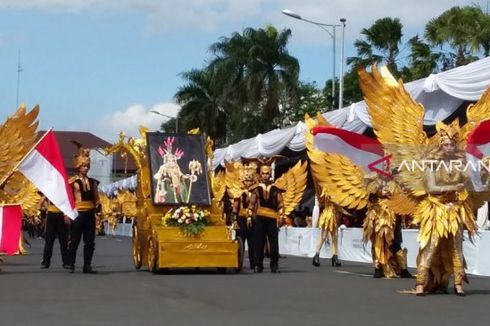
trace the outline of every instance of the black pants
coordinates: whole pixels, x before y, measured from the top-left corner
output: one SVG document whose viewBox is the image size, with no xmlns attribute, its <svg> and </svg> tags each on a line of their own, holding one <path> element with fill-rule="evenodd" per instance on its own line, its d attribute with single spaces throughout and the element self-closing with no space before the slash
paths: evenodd
<svg viewBox="0 0 490 326">
<path fill-rule="evenodd" d="M 61 213 L 55 213 L 49 212 L 46 217 L 45 234 L 45 244 L 44 248 L 42 264 L 48 266 L 50 265 L 55 239 L 58 238 L 61 254 L 63 264 L 68 264 L 67 248 L 68 244 L 67 233 L 67 226 L 64 221 L 64 214 L 60 212 Z"/>
<path fill-rule="evenodd" d="M 391 246 L 390 247 L 392 253 L 394 254 L 399 251 L 403 249 L 401 248 L 402 240 L 402 226 L 401 228 L 402 217 L 400 216 L 396 216 L 396 220 L 394 228 L 394 238 Z"/>
<path fill-rule="evenodd" d="M 80 212 L 77 218 L 72 222 L 71 229 L 71 237 L 69 247 L 69 257 L 71 265 L 75 265 L 76 257 L 76 253 L 83 234 L 84 250 L 83 248 L 84 263 L 84 267 L 91 266 L 91 263 L 95 247 L 95 229 L 96 223 L 95 212 L 93 209 L 88 211 Z"/>
<path fill-rule="evenodd" d="M 247 240 L 248 251 L 248 255 L 251 269 L 255 268 L 255 247 L 254 243 L 255 223 L 253 223 L 251 228 L 247 228 L 246 218 L 241 216 L 237 216 L 237 221 L 239 228 L 237 231 L 237 236 L 241 238 L 244 246 Z"/>
<path fill-rule="evenodd" d="M 256 266 L 263 268 L 264 250 L 267 239 L 269 240 L 270 248 L 270 265 L 271 269 L 277 269 L 278 267 L 279 254 L 278 235 L 278 231 L 276 219 L 257 216 L 255 220 L 255 254 Z"/>
</svg>

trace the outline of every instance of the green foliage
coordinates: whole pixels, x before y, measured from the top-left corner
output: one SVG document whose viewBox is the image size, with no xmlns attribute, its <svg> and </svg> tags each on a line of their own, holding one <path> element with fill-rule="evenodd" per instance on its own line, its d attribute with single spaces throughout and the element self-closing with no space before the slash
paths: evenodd
<svg viewBox="0 0 490 326">
<path fill-rule="evenodd" d="M 467 6 L 468 7 L 453 7 L 427 23 L 425 30 L 425 36 L 432 46 L 449 46 L 450 50 L 454 50 L 454 61 L 450 64 L 446 62 L 447 68 L 464 65 L 476 59 L 474 53 L 480 49 L 483 49 L 487 56 L 490 49 L 490 19 L 480 8 Z M 451 56 L 445 55 L 446 60 Z"/>
<path fill-rule="evenodd" d="M 245 28 L 241 33 L 235 32 L 227 37 L 222 37 L 208 49 L 212 55 L 204 68 L 191 70 L 181 74 L 186 83 L 174 96 L 182 108 L 178 115 L 179 129 L 183 131 L 197 127 L 214 139 L 217 146 L 228 144 L 303 120 L 305 113 L 314 115 L 319 111 L 324 112 L 338 107 L 338 80 L 327 80 L 322 90 L 315 82 L 302 82 L 298 79 L 300 67 L 297 59 L 289 54 L 287 46 L 292 34 L 289 28 L 279 31 L 273 25 L 262 28 Z M 357 56 L 347 58 L 348 69 L 344 76 L 344 106 L 363 100 L 358 81 L 357 66 L 369 67 L 372 63 L 386 64 L 396 78 L 401 78 L 406 82 L 417 79 L 476 60 L 479 52 L 487 56 L 490 51 L 490 18 L 477 7 L 453 7 L 427 23 L 424 37 L 412 36 L 402 48 L 403 26 L 398 18 L 385 17 L 377 20 L 370 26 L 359 31 L 362 37 L 354 42 Z M 175 128 L 175 120 L 171 119 L 162 125 L 162 129 L 171 133 Z M 402 57 L 401 48 L 409 49 L 410 53 Z M 335 83 L 336 95 L 332 95 L 332 83 Z"/>
</svg>

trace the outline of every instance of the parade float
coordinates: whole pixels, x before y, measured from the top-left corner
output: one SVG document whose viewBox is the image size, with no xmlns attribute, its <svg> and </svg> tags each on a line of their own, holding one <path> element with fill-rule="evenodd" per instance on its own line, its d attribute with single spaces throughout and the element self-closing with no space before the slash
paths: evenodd
<svg viewBox="0 0 490 326">
<path fill-rule="evenodd" d="M 112 146 L 105 149 L 106 155 L 118 152 L 124 157 L 130 156 L 137 166 L 138 176 L 136 195 L 137 199 L 132 235 L 132 252 L 133 262 L 136 269 L 146 266 L 154 273 L 172 268 L 216 268 L 222 273 L 228 269 L 241 270 L 243 259 L 243 244 L 239 238 L 234 239 L 234 232 L 224 223 L 223 210 L 220 204 L 225 192 L 224 174 L 215 174 L 207 168 L 212 166 L 212 142 L 209 138 L 205 144 L 201 135 L 195 131 L 188 134 L 168 134 L 157 132 L 147 132 L 146 128 L 140 127 L 140 139 L 127 137 L 121 132 L 118 141 Z"/>
</svg>

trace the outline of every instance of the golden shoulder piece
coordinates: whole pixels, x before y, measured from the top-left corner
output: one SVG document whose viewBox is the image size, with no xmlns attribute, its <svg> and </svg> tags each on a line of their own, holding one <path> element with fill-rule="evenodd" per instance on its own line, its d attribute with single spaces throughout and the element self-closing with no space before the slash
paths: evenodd
<svg viewBox="0 0 490 326">
<path fill-rule="evenodd" d="M 306 187 L 307 179 L 307 161 L 303 162 L 299 161 L 296 165 L 291 168 L 273 183 L 278 188 L 284 191 L 282 196 L 283 198 L 283 208 L 284 206 L 283 215 L 285 216 L 289 215 L 300 203 L 304 193 Z"/>
</svg>

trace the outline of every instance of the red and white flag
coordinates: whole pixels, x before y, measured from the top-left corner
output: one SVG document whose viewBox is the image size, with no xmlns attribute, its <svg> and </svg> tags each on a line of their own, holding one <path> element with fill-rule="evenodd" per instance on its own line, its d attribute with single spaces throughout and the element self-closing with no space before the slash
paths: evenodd
<svg viewBox="0 0 490 326">
<path fill-rule="evenodd" d="M 380 173 L 385 174 L 386 167 L 376 168 L 377 165 L 386 161 L 389 165 L 389 157 L 384 157 L 384 152 L 381 143 L 374 139 L 349 131 L 333 127 L 318 126 L 311 129 L 314 136 L 314 145 L 316 149 L 329 153 L 334 153 L 343 155 L 347 157 L 354 163 L 362 167 L 366 172 L 373 171 Z"/>
<path fill-rule="evenodd" d="M 19 243 L 22 224 L 22 211 L 21 206 L 17 204 L 18 205 L 10 205 L 0 206 L 0 252 L 5 253 L 11 255 L 15 254 L 19 249 Z"/>
<path fill-rule="evenodd" d="M 17 169 L 28 179 L 59 209 L 66 215 L 72 219 L 76 218 L 78 214 L 76 210 L 72 192 L 67 177 L 64 162 L 57 142 L 53 131 L 49 130 L 41 139 L 38 143 L 22 162 Z"/>
<path fill-rule="evenodd" d="M 488 167 L 481 159 L 490 156 L 490 120 L 485 120 L 480 123 L 468 136 L 466 150 L 466 155 L 468 163 L 468 171 L 475 191 L 481 191 L 485 190 L 482 183 L 480 170 Z"/>
</svg>

